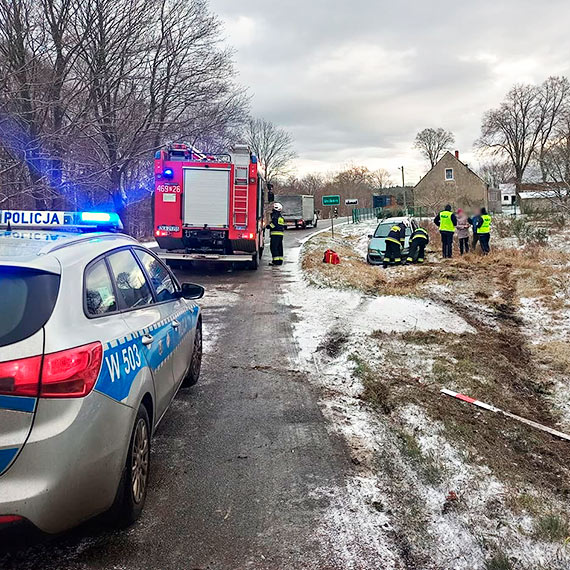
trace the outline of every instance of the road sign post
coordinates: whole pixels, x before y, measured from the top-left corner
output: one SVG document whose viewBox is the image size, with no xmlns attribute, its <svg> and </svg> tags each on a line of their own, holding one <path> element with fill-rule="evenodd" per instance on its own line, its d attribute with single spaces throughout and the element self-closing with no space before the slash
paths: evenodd
<svg viewBox="0 0 570 570">
<path fill-rule="evenodd" d="M 334 225 L 333 206 L 337 206 L 340 205 L 340 195 L 328 195 L 322 197 L 322 205 L 330 207 L 331 231 L 332 236 L 334 239 Z"/>
</svg>

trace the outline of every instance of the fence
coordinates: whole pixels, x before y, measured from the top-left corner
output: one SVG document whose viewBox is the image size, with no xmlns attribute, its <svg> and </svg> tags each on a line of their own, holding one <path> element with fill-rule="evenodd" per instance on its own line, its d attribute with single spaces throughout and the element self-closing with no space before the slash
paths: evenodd
<svg viewBox="0 0 570 570">
<path fill-rule="evenodd" d="M 390 217 L 402 216 L 421 217 L 425 217 L 427 213 L 427 209 L 423 207 L 408 207 L 407 211 L 402 209 L 388 208 L 378 207 L 380 208 L 354 208 L 352 211 L 352 223 L 358 223 L 364 220 L 371 219 L 380 219 Z"/>
</svg>

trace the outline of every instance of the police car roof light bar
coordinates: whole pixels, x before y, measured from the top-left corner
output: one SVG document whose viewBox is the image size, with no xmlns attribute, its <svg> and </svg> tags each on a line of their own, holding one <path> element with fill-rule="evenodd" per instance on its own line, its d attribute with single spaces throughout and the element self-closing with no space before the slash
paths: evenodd
<svg viewBox="0 0 570 570">
<path fill-rule="evenodd" d="M 0 228 L 8 230 L 32 228 L 39 229 L 55 229 L 67 231 L 119 231 L 123 229 L 122 223 L 117 213 L 101 212 L 80 212 L 46 211 L 8 210 L 0 210 Z"/>
</svg>

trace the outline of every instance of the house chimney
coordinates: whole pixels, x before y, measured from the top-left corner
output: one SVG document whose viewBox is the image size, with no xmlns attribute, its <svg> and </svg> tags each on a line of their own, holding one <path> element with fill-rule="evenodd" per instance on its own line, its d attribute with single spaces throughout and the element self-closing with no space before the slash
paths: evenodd
<svg viewBox="0 0 570 570">
<path fill-rule="evenodd" d="M 455 157 L 458 161 L 459 159 L 459 151 L 457 150 L 455 150 Z"/>
</svg>

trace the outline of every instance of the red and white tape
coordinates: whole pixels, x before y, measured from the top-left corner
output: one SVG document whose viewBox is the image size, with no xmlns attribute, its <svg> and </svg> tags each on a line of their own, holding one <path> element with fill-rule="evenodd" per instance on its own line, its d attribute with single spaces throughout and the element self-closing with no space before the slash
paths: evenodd
<svg viewBox="0 0 570 570">
<path fill-rule="evenodd" d="M 528 419 L 521 417 L 481 401 L 451 390 L 445 389 L 441 389 L 441 393 L 466 402 L 489 411 L 502 414 L 505 416 L 555 436 L 565 440 L 570 441 L 570 435 L 568 435 Z"/>
</svg>

